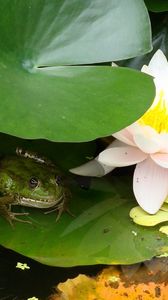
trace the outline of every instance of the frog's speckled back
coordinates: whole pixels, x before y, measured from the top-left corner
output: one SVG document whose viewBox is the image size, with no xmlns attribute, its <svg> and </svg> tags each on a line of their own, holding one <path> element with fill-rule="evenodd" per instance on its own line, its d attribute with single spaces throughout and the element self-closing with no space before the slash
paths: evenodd
<svg viewBox="0 0 168 300">
<path fill-rule="evenodd" d="M 40 163 L 32 159 L 19 156 L 13 156 L 9 157 L 4 157 L 0 162 L 0 191 L 1 195 L 8 195 L 15 198 L 13 204 L 18 204 L 42 208 L 50 207 L 56 204 L 63 197 L 64 191 L 64 187 L 60 184 L 58 184 L 57 176 L 59 176 L 58 171 L 52 166 Z"/>
</svg>

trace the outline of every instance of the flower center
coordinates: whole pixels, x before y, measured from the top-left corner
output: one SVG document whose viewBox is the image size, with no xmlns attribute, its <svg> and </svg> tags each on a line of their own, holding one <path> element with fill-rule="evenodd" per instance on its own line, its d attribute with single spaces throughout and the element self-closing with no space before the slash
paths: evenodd
<svg viewBox="0 0 168 300">
<path fill-rule="evenodd" d="M 168 133 L 168 104 L 164 96 L 164 92 L 162 91 L 160 91 L 159 96 L 159 98 L 156 104 L 157 105 L 152 105 L 149 109 L 138 121 L 139 124 L 142 125 L 147 125 L 151 127 L 157 131 L 159 133 Z"/>
</svg>

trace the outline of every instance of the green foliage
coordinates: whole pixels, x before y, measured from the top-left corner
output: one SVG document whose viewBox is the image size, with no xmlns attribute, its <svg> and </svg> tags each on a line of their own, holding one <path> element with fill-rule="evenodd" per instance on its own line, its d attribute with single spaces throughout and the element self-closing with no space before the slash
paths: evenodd
<svg viewBox="0 0 168 300">
<path fill-rule="evenodd" d="M 35 1 L 31 0 L 22 1 L 18 0 L 0 0 L 0 33 L 1 37 L 0 56 L 0 97 L 1 101 L 0 120 L 0 131 L 24 138 L 43 138 L 55 141 L 85 141 L 110 134 L 133 122 L 143 114 L 154 98 L 154 89 L 152 79 L 143 74 L 136 73 L 131 70 L 111 68 L 110 66 L 84 66 L 84 64 L 92 64 L 128 58 L 143 54 L 151 50 L 151 33 L 149 17 L 143 1 L 137 0 L 119 0 L 102 2 L 95 0 L 91 1 L 76 0 L 70 1 L 66 0 L 50 1 L 39 0 Z"/>
<path fill-rule="evenodd" d="M 29 211 L 30 215 L 27 219 L 33 223 L 29 224 L 17 223 L 13 230 L 1 217 L 0 222 L 0 243 L 4 246 L 34 259 L 45 264 L 56 266 L 69 266 L 80 265 L 103 264 L 131 264 L 149 259 L 156 255 L 164 253 L 168 244 L 166 235 L 159 233 L 158 228 L 153 228 L 147 229 L 134 224 L 129 217 L 129 211 L 135 204 L 135 200 L 133 203 L 133 197 L 130 193 L 131 187 L 131 182 L 129 182 L 129 192 L 127 188 L 128 183 L 126 178 L 112 178 L 114 183 L 110 185 L 101 179 L 94 181 L 90 191 L 81 190 L 74 188 L 72 195 L 72 200 L 69 204 L 69 208 L 75 214 L 75 218 L 64 213 L 58 223 L 54 222 L 56 217 L 55 213 L 46 215 L 41 211 L 37 209 L 27 209 L 21 210 L 25 212 Z M 125 193 L 120 193 L 123 188 Z"/>
<path fill-rule="evenodd" d="M 152 14 L 151 16 L 152 34 L 152 38 L 153 50 L 145 55 L 138 56 L 131 59 L 125 60 L 118 62 L 119 65 L 140 70 L 144 64 L 148 65 L 148 64 L 155 52 L 159 49 L 161 49 L 168 59 L 168 15 L 167 13 L 163 13 L 161 14 Z"/>
<path fill-rule="evenodd" d="M 56 218 L 56 213 L 44 214 L 44 210 L 16 207 L 11 207 L 14 210 L 29 212 L 29 216 L 23 218 L 32 222 L 32 225 L 23 223 L 16 222 L 13 229 L 1 216 L 0 221 L 0 244 L 4 246 L 34 259 L 45 264 L 56 266 L 67 266 L 97 264 L 129 264 L 146 260 L 152 257 L 167 252 L 168 243 L 166 235 L 159 233 L 157 226 L 150 229 L 134 224 L 129 216 L 129 210 L 137 204 L 132 193 L 132 176 L 123 177 L 115 176 L 104 179 L 91 180 L 90 190 L 81 189 L 73 177 L 69 177 L 69 187 L 72 193 L 72 197 L 69 201 L 68 206 L 74 217 L 65 212 L 57 223 L 55 222 Z M 3 150 L 15 149 L 15 145 L 32 148 L 30 149 L 34 150 L 40 149 L 52 159 L 59 162 L 59 168 L 62 164 L 62 169 L 68 169 L 76 161 L 79 163 L 86 159 L 84 153 L 90 156 L 94 155 L 95 147 L 94 143 L 66 144 L 62 144 L 40 141 L 25 141 L 5 136 Z"/>
<path fill-rule="evenodd" d="M 153 12 L 161 12 L 168 11 L 168 2 L 165 0 L 145 0 L 145 4 L 146 4 L 148 9 Z"/>
<path fill-rule="evenodd" d="M 0 131 L 25 139 L 20 139 L 8 136 L 4 134 L 0 135 L 1 143 L 1 154 L 12 154 L 17 146 L 23 146 L 24 149 L 33 150 L 52 159 L 68 175 L 69 187 L 72 193 L 72 197 L 69 201 L 69 208 L 76 217 L 64 213 L 58 223 L 55 222 L 56 217 L 55 213 L 45 215 L 42 210 L 25 208 L 13 208 L 31 213 L 27 218 L 33 224 L 15 223 L 14 229 L 2 218 L 0 218 L 0 244 L 43 263 L 55 266 L 66 266 L 96 264 L 128 264 L 142 261 L 166 252 L 168 248 L 168 244 L 166 236 L 158 232 L 158 228 L 145 228 L 134 224 L 129 217 L 129 211 L 136 203 L 132 192 L 132 178 L 115 176 L 111 178 L 93 180 L 89 190 L 81 189 L 75 178 L 68 174 L 68 169 L 85 162 L 87 158 L 95 155 L 96 149 L 95 143 L 68 143 L 66 142 L 87 141 L 113 133 L 135 121 L 146 111 L 154 98 L 154 88 L 153 79 L 148 75 L 126 68 L 112 68 L 110 61 L 132 59 L 124 63 L 132 67 L 131 63 L 135 62 L 136 68 L 145 62 L 152 55 L 151 28 L 149 16 L 143 0 L 116 0 L 112 1 L 84 0 L 46 0 L 0 0 L 0 33 L 1 37 L 0 54 Z M 166 18 L 158 28 L 154 29 L 153 36 L 154 52 L 159 46 L 167 50 L 167 35 Z M 147 8 L 161 10 L 161 1 L 153 6 L 154 1 L 146 1 Z M 42 140 L 25 140 L 29 138 Z M 65 143 L 52 143 L 57 141 Z"/>
</svg>

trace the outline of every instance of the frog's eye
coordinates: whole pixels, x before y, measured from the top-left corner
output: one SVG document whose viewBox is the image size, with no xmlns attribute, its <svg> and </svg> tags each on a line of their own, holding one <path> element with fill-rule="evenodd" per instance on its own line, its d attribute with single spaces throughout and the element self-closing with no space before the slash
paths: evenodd
<svg viewBox="0 0 168 300">
<path fill-rule="evenodd" d="M 55 178 L 56 184 L 59 185 L 61 184 L 62 180 L 61 176 L 57 175 Z"/>
<path fill-rule="evenodd" d="M 38 186 L 38 182 L 39 183 L 37 178 L 33 177 L 29 180 L 29 186 L 32 188 L 34 188 Z"/>
</svg>

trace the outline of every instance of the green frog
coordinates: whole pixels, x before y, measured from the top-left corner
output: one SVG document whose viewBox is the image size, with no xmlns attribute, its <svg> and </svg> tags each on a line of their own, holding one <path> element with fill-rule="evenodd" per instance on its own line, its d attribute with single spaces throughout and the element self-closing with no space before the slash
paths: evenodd
<svg viewBox="0 0 168 300">
<path fill-rule="evenodd" d="M 31 222 L 21 219 L 16 216 L 21 215 L 26 215 L 29 213 L 16 213 L 11 211 L 11 206 L 17 205 L 40 208 L 43 209 L 54 208 L 51 210 L 58 210 L 57 221 L 65 208 L 65 204 L 68 192 L 67 188 L 65 188 L 60 177 L 60 173 L 55 166 L 49 161 L 43 158 L 39 158 L 36 154 L 28 152 L 24 152 L 21 148 L 16 150 L 17 155 L 3 157 L 0 161 L 0 214 L 4 216 L 12 226 L 14 220 L 31 223 Z"/>
</svg>

